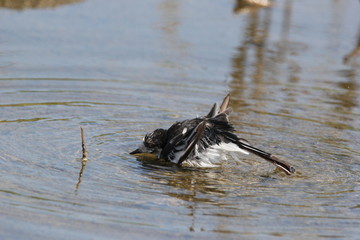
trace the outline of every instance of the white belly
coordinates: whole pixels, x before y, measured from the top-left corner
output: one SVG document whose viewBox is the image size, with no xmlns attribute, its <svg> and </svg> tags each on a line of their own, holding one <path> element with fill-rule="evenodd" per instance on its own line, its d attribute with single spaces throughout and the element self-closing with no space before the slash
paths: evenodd
<svg viewBox="0 0 360 240">
<path fill-rule="evenodd" d="M 248 152 L 238 147 L 236 144 L 232 143 L 222 143 L 218 145 L 214 145 L 208 148 L 204 151 L 200 152 L 197 151 L 197 147 L 196 145 L 195 151 L 195 155 L 192 157 L 183 162 L 183 165 L 187 166 L 196 167 L 215 167 L 219 165 L 222 161 L 226 161 L 227 159 L 227 153 L 230 152 L 240 152 L 245 154 L 249 154 Z M 181 157 L 181 153 L 179 153 L 179 158 Z"/>
</svg>

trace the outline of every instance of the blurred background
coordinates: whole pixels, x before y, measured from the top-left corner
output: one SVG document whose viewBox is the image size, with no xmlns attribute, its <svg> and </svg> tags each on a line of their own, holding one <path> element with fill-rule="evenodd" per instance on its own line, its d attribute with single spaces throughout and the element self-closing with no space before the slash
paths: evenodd
<svg viewBox="0 0 360 240">
<path fill-rule="evenodd" d="M 0 0 L 0 239 L 136 239 L 140 238 L 155 239 L 173 238 L 182 239 L 356 239 L 360 234 L 360 153 L 359 149 L 360 137 L 359 77 L 360 71 L 360 1 L 338 0 L 299 1 L 291 0 L 223 0 L 219 1 L 197 0 L 100 1 L 95 0 Z M 286 176 L 267 163 L 252 156 L 242 156 L 212 169 L 197 169 L 183 168 L 149 159 L 138 159 L 128 153 L 137 147 L 145 133 L 160 127 L 166 128 L 175 122 L 206 114 L 214 102 L 219 102 L 228 93 L 232 93 L 231 107 L 235 110 L 230 119 L 239 135 L 255 146 L 280 156 L 296 167 L 296 175 Z M 81 161 L 80 126 L 84 127 L 89 160 L 84 165 Z"/>
</svg>

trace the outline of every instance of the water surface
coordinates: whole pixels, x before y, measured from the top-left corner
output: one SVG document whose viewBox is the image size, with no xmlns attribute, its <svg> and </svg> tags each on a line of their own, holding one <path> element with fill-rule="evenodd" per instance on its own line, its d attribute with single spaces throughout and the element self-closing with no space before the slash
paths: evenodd
<svg viewBox="0 0 360 240">
<path fill-rule="evenodd" d="M 360 59 L 357 49 L 359 42 L 359 3 L 355 1 L 304 1 L 278 0 L 269 8 L 238 9 L 236 1 L 170 1 L 166 0 L 134 1 L 64 1 L 55 6 L 49 1 L 0 1 L 0 188 L 0 239 L 137 239 L 141 238 L 216 239 L 356 239 L 360 234 L 360 153 L 359 149 L 360 135 L 359 79 Z M 232 98 L 231 105 L 234 110 L 231 119 L 239 135 L 258 147 L 278 155 L 292 163 L 298 172 L 290 177 L 276 170 L 273 166 L 253 156 L 239 156 L 239 160 L 226 162 L 217 168 L 205 169 L 183 168 L 149 159 L 137 159 L 129 154 L 140 142 L 144 134 L 156 128 L 170 126 L 173 122 L 206 114 L 214 102 L 220 101 L 230 91 Z M 81 160 L 80 126 L 84 126 L 89 160 L 83 170 Z"/>
</svg>

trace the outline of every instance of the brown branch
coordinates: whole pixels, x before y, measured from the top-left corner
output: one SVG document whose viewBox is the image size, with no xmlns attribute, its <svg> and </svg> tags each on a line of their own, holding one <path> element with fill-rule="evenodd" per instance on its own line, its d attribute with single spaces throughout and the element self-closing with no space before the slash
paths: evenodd
<svg viewBox="0 0 360 240">
<path fill-rule="evenodd" d="M 82 147 L 82 159 L 83 161 L 87 161 L 87 155 L 85 141 L 84 135 L 84 131 L 82 127 L 80 127 L 81 131 L 81 135 Z"/>
</svg>

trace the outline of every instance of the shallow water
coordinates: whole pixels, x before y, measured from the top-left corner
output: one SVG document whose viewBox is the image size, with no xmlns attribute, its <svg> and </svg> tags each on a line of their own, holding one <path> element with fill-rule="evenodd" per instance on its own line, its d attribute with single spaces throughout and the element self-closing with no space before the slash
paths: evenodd
<svg viewBox="0 0 360 240">
<path fill-rule="evenodd" d="M 360 5 L 357 1 L 276 1 L 270 9 L 238 9 L 234 1 L 124 1 L 66 1 L 56 6 L 45 0 L 31 3 L 25 0 L 10 6 L 9 1 L 0 1 L 0 233 L 1 239 L 109 239 L 130 238 L 163 239 L 173 237 L 180 239 L 277 239 L 356 239 L 360 234 L 360 134 L 359 80 L 360 59 L 355 50 L 359 41 Z M 149 159 L 137 159 L 129 154 L 140 142 L 144 134 L 156 128 L 170 126 L 173 122 L 205 114 L 216 101 L 220 101 L 229 91 L 232 97 L 231 105 L 234 110 L 231 119 L 239 135 L 258 147 L 281 156 L 295 166 L 297 173 L 289 177 L 275 170 L 273 166 L 253 156 L 239 156 L 239 161 L 231 161 L 210 169 L 183 168 Z M 81 160 L 80 126 L 84 127 L 89 160 L 83 170 Z"/>
</svg>

